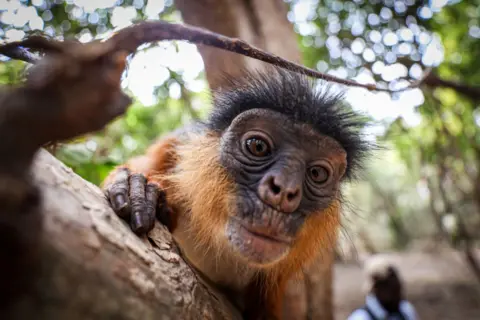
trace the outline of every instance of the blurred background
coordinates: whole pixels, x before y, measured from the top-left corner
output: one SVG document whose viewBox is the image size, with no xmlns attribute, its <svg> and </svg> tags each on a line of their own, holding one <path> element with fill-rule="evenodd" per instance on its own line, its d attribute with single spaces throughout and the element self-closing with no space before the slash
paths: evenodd
<svg viewBox="0 0 480 320">
<path fill-rule="evenodd" d="M 370 160 L 361 180 L 346 188 L 346 205 L 333 276 L 334 312 L 337 319 L 344 319 L 355 308 L 363 304 L 361 264 L 372 255 L 385 255 L 397 265 L 406 282 L 408 295 L 423 319 L 480 319 L 480 273 L 478 248 L 480 229 L 480 0 L 438 0 L 423 1 L 371 0 L 341 1 L 337 0 L 286 0 L 288 22 L 292 24 L 303 64 L 322 72 L 396 90 L 422 78 L 428 68 L 432 69 L 419 88 L 396 94 L 370 92 L 357 88 L 349 88 L 345 97 L 352 107 L 370 116 L 374 124 L 365 133 L 383 147 Z M 157 137 L 196 118 L 204 119 L 212 106 L 203 59 L 195 45 L 179 41 L 147 45 L 132 57 L 123 81 L 124 88 L 135 100 L 128 113 L 100 132 L 49 147 L 50 151 L 82 177 L 98 185 L 113 167 L 142 152 Z M 30 33 L 43 33 L 61 39 L 74 37 L 81 41 L 106 38 L 117 30 L 138 21 L 152 19 L 182 22 L 182 16 L 172 0 L 0 0 L 0 39 L 7 42 L 21 39 Z M 1 57 L 0 84 L 14 84 L 23 80 L 26 64 Z"/>
</svg>

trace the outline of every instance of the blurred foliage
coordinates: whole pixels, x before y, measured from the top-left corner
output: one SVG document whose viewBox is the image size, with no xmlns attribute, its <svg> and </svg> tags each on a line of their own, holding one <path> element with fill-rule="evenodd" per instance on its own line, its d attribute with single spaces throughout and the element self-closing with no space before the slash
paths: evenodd
<svg viewBox="0 0 480 320">
<path fill-rule="evenodd" d="M 379 247 L 407 247 L 413 239 L 435 236 L 455 246 L 468 244 L 480 236 L 480 102 L 447 87 L 421 86 L 421 96 L 413 112 L 418 121 L 408 121 L 400 111 L 394 118 L 382 121 L 383 130 L 377 137 L 387 149 L 372 158 L 365 180 L 349 188 L 347 193 L 355 213 L 362 213 L 363 218 L 347 212 L 354 231 L 367 233 Z M 463 1 L 367 0 L 289 0 L 289 18 L 294 24 L 306 65 L 345 78 L 355 78 L 359 81 L 375 80 L 382 86 L 395 89 L 407 85 L 409 81 L 419 79 L 427 67 L 432 67 L 434 75 L 472 87 L 480 85 L 480 60 L 476 56 L 480 51 L 480 0 Z M 56 155 L 80 175 L 96 184 L 100 183 L 111 168 L 140 153 L 157 137 L 195 118 L 204 118 L 210 104 L 207 91 L 191 91 L 183 73 L 166 67 L 167 76 L 160 80 L 155 90 L 156 102 L 147 106 L 136 101 L 127 114 L 100 132 L 57 146 Z M 106 36 L 116 29 L 138 20 L 159 18 L 174 21 L 182 21 L 172 1 L 150 0 L 32 0 L 0 1 L 0 39 L 18 40 L 30 32 L 40 32 L 57 37 L 77 37 L 81 42 Z M 24 64 L 16 60 L 0 64 L 0 84 L 17 83 L 22 77 Z M 391 96 L 395 100 L 407 103 L 406 93 Z M 194 80 L 204 80 L 202 72 Z"/>
<path fill-rule="evenodd" d="M 99 184 L 113 167 L 124 162 L 131 157 L 142 153 L 156 138 L 177 128 L 182 124 L 187 123 L 197 118 L 205 116 L 206 108 L 198 111 L 192 109 L 190 93 L 186 92 L 178 99 L 170 97 L 167 90 L 173 83 L 177 83 L 175 79 L 181 77 L 170 70 L 171 75 L 170 79 L 156 89 L 157 95 L 165 97 L 152 106 L 145 106 L 137 102 L 132 105 L 125 116 L 118 119 L 106 127 L 103 131 L 63 145 L 55 152 L 56 156 L 70 166 L 73 170 L 86 179 L 94 183 Z M 196 94 L 200 100 L 208 100 L 207 93 Z"/>
<path fill-rule="evenodd" d="M 480 106 L 479 100 L 462 95 L 453 89 L 422 85 L 423 101 L 415 109 L 415 115 L 421 120 L 413 124 L 400 115 L 384 123 L 386 130 L 379 138 L 383 145 L 390 149 L 371 162 L 366 181 L 350 188 L 351 202 L 368 216 L 367 220 L 353 219 L 357 231 L 389 228 L 390 240 L 371 233 L 378 243 L 400 248 L 408 245 L 411 239 L 432 235 L 451 244 L 468 246 L 479 237 L 480 217 Z M 480 60 L 475 56 L 480 50 L 480 1 L 422 1 L 366 0 L 344 1 L 334 0 L 316 1 L 290 0 L 290 17 L 298 32 L 305 63 L 321 71 L 358 80 L 373 79 L 380 85 L 392 89 L 403 87 L 410 81 L 419 79 L 427 67 L 432 67 L 434 74 L 442 79 L 457 81 L 466 86 L 478 87 L 480 83 Z M 402 93 L 391 97 L 403 101 Z"/>
<path fill-rule="evenodd" d="M 175 20 L 173 4 L 172 0 L 163 1 L 125 0 L 101 0 L 97 1 L 83 0 L 9 0 L 0 2 L 0 10 L 3 11 L 0 23 L 2 36 L 10 39 L 21 38 L 27 33 L 37 32 L 56 37 L 75 37 L 79 39 L 88 40 L 97 35 L 105 33 L 115 28 L 126 26 L 128 22 L 140 21 L 149 18 L 160 18 L 166 20 Z"/>
<path fill-rule="evenodd" d="M 209 100 L 206 92 L 197 94 L 187 90 L 181 74 L 166 68 L 168 75 L 166 81 L 160 81 L 154 91 L 158 101 L 152 105 L 146 106 L 137 101 L 130 107 L 125 117 L 120 118 L 100 132 L 48 148 L 55 151 L 55 155 L 80 175 L 95 184 L 99 184 L 114 166 L 122 163 L 131 157 L 142 153 L 155 138 L 174 129 L 193 118 L 204 116 L 206 110 L 195 110 L 192 106 L 192 99 Z M 179 15 L 174 9 L 172 1 L 114 0 L 93 1 L 85 0 L 50 0 L 16 1 L 0 2 L 0 11 L 1 39 L 18 40 L 29 34 L 40 33 L 60 39 L 74 37 L 81 41 L 86 41 L 107 36 L 113 31 L 135 22 L 147 19 L 160 19 L 179 22 Z M 5 84 L 17 83 L 22 77 L 24 64 L 18 61 L 9 61 L 0 65 L 0 83 Z M 174 98 L 169 94 L 172 87 L 180 88 L 180 96 Z M 176 48 L 174 43 L 168 44 Z M 199 78 L 204 78 L 200 73 Z"/>
</svg>

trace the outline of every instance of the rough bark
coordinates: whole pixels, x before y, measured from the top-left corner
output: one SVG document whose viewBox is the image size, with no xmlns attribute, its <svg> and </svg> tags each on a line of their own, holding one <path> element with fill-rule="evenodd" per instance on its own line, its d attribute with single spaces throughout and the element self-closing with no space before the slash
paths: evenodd
<svg viewBox="0 0 480 320">
<path fill-rule="evenodd" d="M 178 254 L 168 231 L 158 223 L 146 239 L 140 239 L 131 232 L 128 226 L 117 217 L 108 205 L 101 191 L 95 186 L 82 179 L 46 151 L 39 150 L 33 168 L 35 180 L 43 192 L 42 212 L 44 223 L 44 228 L 40 246 L 41 252 L 40 263 L 32 268 L 40 268 L 32 289 L 14 304 L 9 311 L 0 310 L 0 319 L 241 319 L 233 307 L 216 292 L 196 276 Z"/>
<path fill-rule="evenodd" d="M 293 27 L 287 18 L 287 4 L 282 0 L 176 0 L 175 5 L 181 12 L 184 22 L 192 25 L 206 28 L 212 31 L 241 39 L 251 44 L 294 62 L 301 63 L 301 55 Z M 334 252 L 328 254 L 324 253 L 305 274 L 298 279 L 291 281 L 285 300 L 285 319 L 305 319 L 308 310 L 313 319 L 333 319 L 332 288 Z M 206 76 L 211 88 L 215 89 L 221 86 L 222 75 L 226 73 L 234 75 L 246 69 L 259 69 L 264 67 L 265 63 L 246 57 L 240 56 L 203 46 L 197 46 L 205 64 Z M 309 289 L 305 288 L 305 283 L 309 283 Z M 311 296 L 307 297 L 306 293 Z"/>
</svg>

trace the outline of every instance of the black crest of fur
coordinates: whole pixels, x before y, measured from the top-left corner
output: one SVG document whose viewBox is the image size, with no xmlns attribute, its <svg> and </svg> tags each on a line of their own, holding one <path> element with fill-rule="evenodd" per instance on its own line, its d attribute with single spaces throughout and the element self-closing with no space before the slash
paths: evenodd
<svg viewBox="0 0 480 320">
<path fill-rule="evenodd" d="M 226 88 L 218 90 L 215 94 L 215 106 L 206 125 L 212 130 L 221 132 L 229 126 L 236 116 L 250 109 L 258 108 L 269 109 L 283 114 L 297 123 L 307 123 L 318 132 L 333 138 L 341 144 L 347 153 L 347 164 L 346 179 L 354 178 L 365 157 L 373 147 L 368 143 L 361 131 L 368 123 L 367 119 L 354 111 L 343 102 L 343 93 L 333 92 L 331 85 L 325 84 L 317 87 L 307 76 L 284 70 L 270 68 L 263 72 L 245 72 L 244 76 L 236 78 L 225 77 Z"/>
</svg>

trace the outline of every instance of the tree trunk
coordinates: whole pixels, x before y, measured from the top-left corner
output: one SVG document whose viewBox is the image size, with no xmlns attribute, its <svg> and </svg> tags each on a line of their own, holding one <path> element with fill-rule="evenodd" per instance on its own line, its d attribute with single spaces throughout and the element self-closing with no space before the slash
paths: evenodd
<svg viewBox="0 0 480 320">
<path fill-rule="evenodd" d="M 201 27 L 234 38 L 239 38 L 253 45 L 278 55 L 288 60 L 300 63 L 301 57 L 293 27 L 287 19 L 287 5 L 281 0 L 175 0 L 175 6 L 180 10 L 184 22 L 192 25 Z M 216 90 L 221 84 L 223 74 L 235 75 L 246 69 L 259 69 L 265 66 L 264 62 L 247 57 L 198 44 L 198 49 L 204 61 L 207 79 L 211 88 Z"/>
<path fill-rule="evenodd" d="M 190 319 L 241 319 L 236 310 L 220 295 L 201 281 L 197 277 L 177 253 L 169 232 L 158 223 L 147 238 L 141 239 L 132 233 L 128 226 L 117 217 L 108 205 L 101 191 L 95 186 L 82 179 L 46 151 L 39 150 L 33 168 L 36 183 L 43 192 L 43 203 L 42 212 L 44 227 L 40 245 L 41 251 L 40 263 L 32 268 L 41 268 L 31 291 L 25 293 L 8 311 L 0 309 L 0 319 Z M 9 257 L 2 257 L 2 263 L 7 263 Z"/>
<path fill-rule="evenodd" d="M 262 49 L 273 53 L 291 61 L 301 63 L 301 55 L 293 27 L 287 18 L 288 7 L 283 0 L 176 0 L 175 5 L 181 12 L 184 22 L 193 25 L 206 28 L 212 31 L 243 40 Z M 312 319 L 333 319 L 332 288 L 334 254 L 333 250 L 318 258 L 317 262 L 297 281 L 292 281 L 285 300 L 285 319 L 306 319 L 308 309 Z M 259 69 L 265 66 L 263 62 L 213 48 L 198 45 L 198 48 L 205 64 L 206 76 L 211 88 L 215 89 L 221 86 L 222 75 L 226 73 L 231 75 L 235 75 L 246 69 Z M 309 289 L 305 288 L 305 283 L 309 283 Z"/>
<path fill-rule="evenodd" d="M 438 238 L 451 246 L 451 238 L 448 232 L 445 228 L 442 219 L 442 213 L 438 211 L 435 205 L 436 198 L 435 194 L 434 182 L 433 184 L 432 178 L 427 176 L 426 178 L 427 184 L 430 194 L 429 199 L 430 213 L 434 221 L 437 228 L 437 238 Z"/>
</svg>

